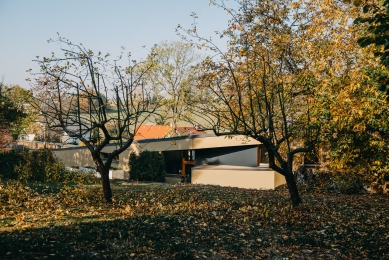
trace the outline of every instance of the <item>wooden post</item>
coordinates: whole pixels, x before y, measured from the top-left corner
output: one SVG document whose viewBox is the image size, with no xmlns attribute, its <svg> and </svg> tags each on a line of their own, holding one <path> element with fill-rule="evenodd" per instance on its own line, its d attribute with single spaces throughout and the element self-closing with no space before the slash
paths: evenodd
<svg viewBox="0 0 389 260">
<path fill-rule="evenodd" d="M 185 180 L 186 174 L 186 165 L 193 165 L 196 163 L 193 161 L 186 161 L 184 156 L 183 158 L 182 156 L 182 169 L 181 174 L 183 179 L 184 178 Z"/>
</svg>

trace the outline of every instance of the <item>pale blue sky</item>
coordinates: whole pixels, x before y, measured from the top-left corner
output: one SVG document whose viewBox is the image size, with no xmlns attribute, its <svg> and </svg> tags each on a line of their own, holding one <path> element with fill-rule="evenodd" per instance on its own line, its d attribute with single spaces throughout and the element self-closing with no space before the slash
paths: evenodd
<svg viewBox="0 0 389 260">
<path fill-rule="evenodd" d="M 126 47 L 126 51 L 130 51 L 135 59 L 145 58 L 148 52 L 142 48 L 143 44 L 150 48 L 164 40 L 180 40 L 175 31 L 178 24 L 185 28 L 189 28 L 194 19 L 189 15 L 194 11 L 198 17 L 198 30 L 200 34 L 215 39 L 219 45 L 224 45 L 213 32 L 225 29 L 229 18 L 226 12 L 221 9 L 209 5 L 209 0 L 0 0 L 0 81 L 3 76 L 5 84 L 18 84 L 25 88 L 30 87 L 25 79 L 32 76 L 25 71 L 30 68 L 37 72 L 38 68 L 32 60 L 37 56 L 48 56 L 53 51 L 59 53 L 59 46 L 46 43 L 49 38 L 55 39 L 58 31 L 64 37 L 75 43 L 82 43 L 86 48 L 114 55 L 120 54 L 120 46 Z"/>
</svg>

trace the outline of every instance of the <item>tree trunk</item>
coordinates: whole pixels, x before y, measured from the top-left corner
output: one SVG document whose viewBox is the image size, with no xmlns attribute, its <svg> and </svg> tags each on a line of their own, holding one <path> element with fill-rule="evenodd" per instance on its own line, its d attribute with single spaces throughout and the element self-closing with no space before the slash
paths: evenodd
<svg viewBox="0 0 389 260">
<path fill-rule="evenodd" d="M 92 150 L 92 157 L 97 167 L 97 171 L 100 173 L 101 177 L 102 184 L 104 197 L 107 203 L 112 203 L 112 190 L 110 185 L 109 174 L 109 169 L 112 161 L 106 162 L 110 164 L 106 165 L 105 165 L 100 157 L 100 153 L 94 153 Z"/>
<path fill-rule="evenodd" d="M 296 183 L 294 176 L 292 172 L 288 171 L 286 176 L 285 174 L 285 176 L 289 192 L 292 201 L 292 205 L 294 208 L 298 206 L 301 202 Z"/>
<path fill-rule="evenodd" d="M 105 171 L 100 173 L 101 175 L 103 189 L 104 197 L 107 203 L 112 203 L 112 190 L 110 185 L 109 174 L 109 169 L 107 170 L 103 170 Z"/>
</svg>

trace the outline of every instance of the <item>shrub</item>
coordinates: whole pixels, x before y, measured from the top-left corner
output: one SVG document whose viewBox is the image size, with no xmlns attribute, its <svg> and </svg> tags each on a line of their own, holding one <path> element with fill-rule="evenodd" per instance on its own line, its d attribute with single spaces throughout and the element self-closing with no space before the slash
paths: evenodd
<svg viewBox="0 0 389 260">
<path fill-rule="evenodd" d="M 27 151 L 19 150 L 12 150 L 8 151 L 5 151 L 1 153 L 0 154 L 0 178 L 13 179 L 18 179 L 18 175 L 16 171 L 15 172 L 15 167 L 17 167 L 24 164 L 24 155 Z"/>
<path fill-rule="evenodd" d="M 138 156 L 133 153 L 130 156 L 129 164 L 130 168 L 130 179 L 134 180 L 145 181 L 153 181 L 164 182 L 165 172 L 165 163 L 164 156 L 158 152 L 150 151 L 143 151 Z"/>
<path fill-rule="evenodd" d="M 11 179 L 25 181 L 35 181 L 52 183 L 57 182 L 93 182 L 94 177 L 81 173 L 68 171 L 63 163 L 53 154 L 51 150 L 46 149 L 36 150 L 24 150 L 16 149 L 1 153 L 0 156 L 0 178 Z"/>
<path fill-rule="evenodd" d="M 352 172 L 340 172 L 332 174 L 332 179 L 334 188 L 336 192 L 344 194 L 355 194 L 360 193 L 365 190 L 364 189 L 364 184 L 366 184 L 366 178 L 364 178 L 361 174 L 357 174 Z"/>
<path fill-rule="evenodd" d="M 18 176 L 18 179 L 23 180 L 33 181 L 50 182 L 59 182 L 64 180 L 66 173 L 65 165 L 58 160 L 51 151 L 47 149 L 41 150 L 33 150 L 23 153 L 23 164 L 19 165 L 16 165 L 14 169 Z"/>
<path fill-rule="evenodd" d="M 317 170 L 314 175 L 313 179 L 303 182 L 299 182 L 299 188 L 302 190 L 314 192 L 319 193 L 324 192 L 332 192 L 344 194 L 356 194 L 365 191 L 364 187 L 369 181 L 368 176 L 350 171 L 346 172 L 331 172 L 323 170 Z M 302 173 L 298 172 L 297 171 L 296 176 L 301 178 Z"/>
</svg>

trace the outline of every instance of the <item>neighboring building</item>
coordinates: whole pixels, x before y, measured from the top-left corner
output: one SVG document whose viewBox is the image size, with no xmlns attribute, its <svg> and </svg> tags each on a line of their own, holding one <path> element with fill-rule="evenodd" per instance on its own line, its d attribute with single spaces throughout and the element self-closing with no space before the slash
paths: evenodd
<svg viewBox="0 0 389 260">
<path fill-rule="evenodd" d="M 152 125 L 141 125 L 135 135 L 134 140 L 155 139 L 165 138 L 173 136 L 173 130 L 170 126 Z M 54 132 L 60 136 L 60 142 L 64 144 L 82 145 L 79 139 L 75 137 L 70 137 L 62 128 L 58 128 L 50 131 Z M 205 134 L 205 131 L 198 130 L 194 127 L 188 127 L 180 126 L 176 127 L 176 131 L 179 136 L 185 136 Z M 26 134 L 21 134 L 19 140 L 24 141 L 33 141 L 36 135 L 31 133 L 24 133 Z M 78 132 L 80 127 L 76 126 L 68 126 L 67 128 L 71 131 Z M 85 132 L 83 135 L 86 139 L 90 139 L 90 131 L 82 130 Z M 46 131 L 42 123 L 38 122 L 41 126 L 43 132 Z"/>
<path fill-rule="evenodd" d="M 69 137 L 69 136 L 66 132 L 61 129 L 56 131 L 56 132 L 60 134 L 60 139 L 62 143 L 67 144 L 82 145 L 81 140 L 80 142 L 79 138 L 73 137 Z M 75 132 L 79 132 L 79 128 L 76 126 L 70 126 L 66 128 L 70 129 L 68 130 Z M 84 131 L 86 132 L 82 135 L 85 139 L 89 139 L 90 137 L 90 131 Z"/>
<path fill-rule="evenodd" d="M 177 125 L 176 130 L 179 136 L 185 136 L 190 135 L 188 136 L 201 135 L 206 134 L 206 132 L 202 130 L 198 129 L 197 128 L 193 126 L 189 127 L 185 126 L 178 126 Z"/>
<path fill-rule="evenodd" d="M 20 134 L 19 136 L 19 140 L 24 141 L 34 141 L 35 135 L 36 134 Z"/>
<path fill-rule="evenodd" d="M 176 127 L 176 132 L 174 135 L 173 131 L 174 131 L 171 126 L 151 125 L 141 125 L 137 131 L 134 140 L 155 139 L 165 138 L 174 136 L 175 135 L 182 136 L 186 136 L 197 135 L 206 134 L 205 132 L 200 130 L 196 130 L 196 128 L 192 126 L 191 127 L 179 126 Z"/>
<path fill-rule="evenodd" d="M 171 129 L 170 126 L 152 125 L 141 125 L 138 129 L 135 135 L 134 140 L 150 139 L 154 139 L 163 138 L 167 137 Z"/>
</svg>

